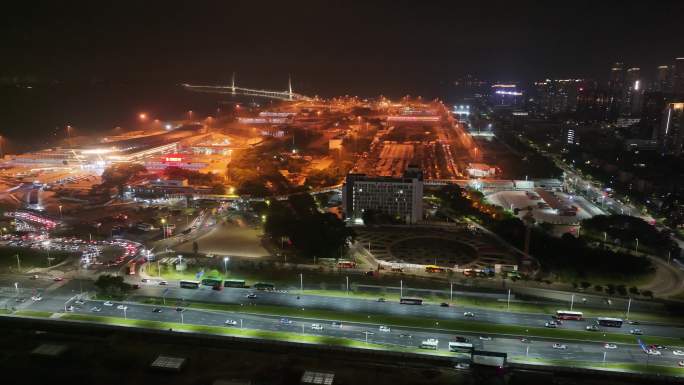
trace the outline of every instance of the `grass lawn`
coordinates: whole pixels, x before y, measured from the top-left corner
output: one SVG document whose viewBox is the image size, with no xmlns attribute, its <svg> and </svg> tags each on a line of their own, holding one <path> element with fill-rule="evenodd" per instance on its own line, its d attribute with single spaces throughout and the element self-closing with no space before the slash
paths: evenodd
<svg viewBox="0 0 684 385">
<path fill-rule="evenodd" d="M 51 317 L 53 313 L 51 312 L 44 311 L 26 310 L 19 310 L 15 312 L 14 311 L 14 315 L 23 316 L 36 317 L 45 318 L 49 318 Z"/>
<path fill-rule="evenodd" d="M 524 336 L 555 339 L 621 343 L 626 344 L 636 344 L 634 336 L 607 332 L 605 338 L 602 333 L 561 329 L 554 329 L 539 327 L 528 327 L 458 320 L 440 320 L 412 317 L 403 317 L 374 314 L 364 314 L 349 312 L 338 312 L 326 310 L 308 309 L 264 305 L 246 306 L 227 304 L 193 302 L 186 306 L 191 308 L 279 316 L 295 317 L 335 321 L 341 321 L 380 324 L 402 327 L 411 327 L 433 329 L 441 329 L 456 332 L 478 333 L 480 334 Z M 646 336 L 641 338 L 646 343 L 660 344 L 672 346 L 684 346 L 684 339 Z M 162 304 L 161 298 L 141 298 L 142 302 L 152 304 Z M 167 305 L 173 301 L 167 298 Z"/>
</svg>

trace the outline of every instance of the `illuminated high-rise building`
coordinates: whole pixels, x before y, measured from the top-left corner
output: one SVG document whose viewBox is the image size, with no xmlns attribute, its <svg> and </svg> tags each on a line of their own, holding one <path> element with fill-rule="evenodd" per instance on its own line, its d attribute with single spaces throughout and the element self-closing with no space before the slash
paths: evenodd
<svg viewBox="0 0 684 385">
<path fill-rule="evenodd" d="M 545 79 L 547 80 L 535 82 L 536 98 L 536 105 L 538 106 L 539 112 L 545 115 L 550 115 L 559 113 L 572 112 L 576 111 L 578 91 L 582 83 L 582 79 Z"/>
<path fill-rule="evenodd" d="M 625 108 L 625 85 L 626 85 L 624 64 L 621 62 L 616 62 L 611 68 L 609 78 L 608 89 L 609 99 L 608 114 L 607 118 L 612 121 L 616 120 L 623 112 Z"/>
<path fill-rule="evenodd" d="M 675 61 L 673 75 L 673 89 L 674 93 L 684 95 L 684 57 L 678 57 Z"/>
<path fill-rule="evenodd" d="M 623 115 L 638 116 L 641 112 L 643 100 L 644 85 L 640 75 L 640 68 L 634 67 L 627 70 L 625 96 L 625 108 L 623 111 Z"/>
<path fill-rule="evenodd" d="M 670 65 L 662 65 L 657 67 L 656 78 L 655 82 L 653 86 L 655 91 L 668 92 L 672 91 L 672 85 L 674 70 L 674 66 Z"/>
<path fill-rule="evenodd" d="M 663 154 L 667 154 L 677 156 L 684 154 L 684 99 L 680 102 L 668 103 L 662 113 L 661 125 L 658 131 L 657 139 L 659 147 Z"/>
</svg>

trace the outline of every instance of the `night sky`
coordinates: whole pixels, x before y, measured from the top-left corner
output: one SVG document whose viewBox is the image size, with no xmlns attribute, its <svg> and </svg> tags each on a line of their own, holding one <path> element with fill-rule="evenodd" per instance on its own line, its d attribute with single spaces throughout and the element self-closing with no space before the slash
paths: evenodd
<svg viewBox="0 0 684 385">
<path fill-rule="evenodd" d="M 647 77 L 653 77 L 656 65 L 673 63 L 675 56 L 684 56 L 683 27 L 684 1 L 566 1 L 552 6 L 545 1 L 477 2 L 444 1 L 440 2 L 368 1 L 261 1 L 107 2 L 25 2 L 11 10 L 5 9 L 1 18 L 3 60 L 0 66 L 0 77 L 36 76 L 41 79 L 167 82 L 228 82 L 233 71 L 238 72 L 238 85 L 285 89 L 288 73 L 292 74 L 296 88 L 307 94 L 335 95 L 348 93 L 364 95 L 418 93 L 431 95 L 467 72 L 486 79 L 530 81 L 550 76 L 607 78 L 611 63 L 619 59 L 629 66 L 639 66 Z"/>
</svg>

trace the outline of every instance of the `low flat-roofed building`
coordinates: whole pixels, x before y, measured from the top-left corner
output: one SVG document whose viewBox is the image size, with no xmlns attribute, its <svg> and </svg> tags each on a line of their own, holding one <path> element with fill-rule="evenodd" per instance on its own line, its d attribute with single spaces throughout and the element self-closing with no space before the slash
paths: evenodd
<svg viewBox="0 0 684 385">
<path fill-rule="evenodd" d="M 188 360 L 185 358 L 160 355 L 151 363 L 150 368 L 158 370 L 176 372 L 180 372 L 186 364 Z"/>
<path fill-rule="evenodd" d="M 319 372 L 309 371 L 305 371 L 302 376 L 300 383 L 302 385 L 332 385 L 334 382 L 335 373 Z"/>
</svg>

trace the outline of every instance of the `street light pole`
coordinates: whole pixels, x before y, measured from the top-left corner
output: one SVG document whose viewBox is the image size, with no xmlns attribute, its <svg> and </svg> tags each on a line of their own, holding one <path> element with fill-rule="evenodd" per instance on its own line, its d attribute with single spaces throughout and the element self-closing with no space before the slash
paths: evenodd
<svg viewBox="0 0 684 385">
<path fill-rule="evenodd" d="M 626 319 L 629 319 L 629 315 L 631 306 L 631 297 L 629 297 L 628 302 L 626 315 Z"/>
<path fill-rule="evenodd" d="M 450 282 L 450 302 L 453 302 L 453 282 Z"/>
<path fill-rule="evenodd" d="M 17 267 L 19 273 L 21 271 L 20 262 L 19 254 L 17 253 L 15 256 L 17 260 Z"/>
<path fill-rule="evenodd" d="M 304 274 L 300 273 L 300 293 L 303 294 L 303 275 Z"/>
<path fill-rule="evenodd" d="M 638 248 L 639 242 L 638 238 L 635 238 L 636 242 L 635 249 L 635 254 L 638 254 Z"/>
<path fill-rule="evenodd" d="M 346 280 L 346 293 L 348 296 L 349 292 L 349 277 L 347 276 L 345 276 Z"/>
<path fill-rule="evenodd" d="M 574 301 L 574 296 L 576 295 L 572 294 L 571 297 L 570 311 L 574 310 L 573 309 Z"/>
<path fill-rule="evenodd" d="M 510 311 L 510 303 L 511 293 L 511 289 L 508 289 L 507 302 L 507 311 Z"/>
<path fill-rule="evenodd" d="M 400 280 L 400 300 L 401 298 L 402 296 L 403 298 L 403 280 Z"/>
</svg>

